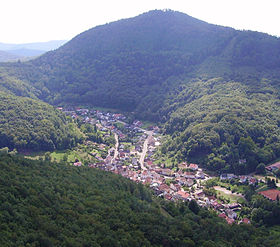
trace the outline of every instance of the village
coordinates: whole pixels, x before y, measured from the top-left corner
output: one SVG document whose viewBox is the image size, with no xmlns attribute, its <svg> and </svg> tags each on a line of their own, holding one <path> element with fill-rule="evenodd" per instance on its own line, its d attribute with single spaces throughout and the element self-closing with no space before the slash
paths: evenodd
<svg viewBox="0 0 280 247">
<path fill-rule="evenodd" d="M 115 145 L 106 149 L 104 145 L 100 144 L 107 154 L 104 158 L 98 157 L 97 162 L 88 163 L 88 166 L 117 174 L 136 182 L 141 183 L 151 188 L 155 195 L 171 201 L 178 201 L 176 200 L 188 201 L 195 200 L 199 206 L 209 208 L 217 212 L 220 217 L 225 219 L 229 224 L 236 223 L 250 223 L 249 218 L 242 218 L 238 215 L 242 208 L 242 204 L 237 200 L 223 200 L 214 193 L 209 193 L 205 187 L 206 181 L 215 178 L 210 176 L 197 164 L 183 162 L 179 164 L 174 168 L 166 167 L 166 164 L 158 164 L 153 155 L 157 149 L 161 144 L 162 135 L 158 126 L 149 126 L 147 130 L 142 127 L 143 122 L 136 120 L 129 124 L 125 122 L 126 118 L 123 114 L 84 109 L 79 108 L 68 110 L 60 108 L 62 110 L 73 118 L 82 118 L 84 122 L 97 126 L 100 131 L 105 131 L 107 136 L 109 131 L 115 137 Z M 245 184 L 255 186 L 259 183 L 265 182 L 253 176 L 237 176 L 233 174 L 221 174 L 218 178 L 220 182 L 235 180 L 241 184 Z M 225 188 L 218 186 L 212 187 L 217 191 L 224 194 L 229 194 L 237 198 L 245 200 L 243 194 L 233 193 Z M 271 193 L 270 189 L 267 195 L 265 191 L 259 193 L 271 200 L 275 200 L 280 193 L 277 189 L 270 198 Z M 77 161 L 72 164 L 77 167 L 84 165 L 81 161 Z M 272 165 L 267 169 L 273 169 Z"/>
</svg>

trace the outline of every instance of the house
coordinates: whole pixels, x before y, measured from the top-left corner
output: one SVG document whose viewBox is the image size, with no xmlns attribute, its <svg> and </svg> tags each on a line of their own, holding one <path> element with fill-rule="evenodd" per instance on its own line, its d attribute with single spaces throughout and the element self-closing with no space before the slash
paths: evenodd
<svg viewBox="0 0 280 247">
<path fill-rule="evenodd" d="M 125 153 L 124 152 L 120 152 L 119 155 L 121 159 L 124 159 L 125 157 Z"/>
<path fill-rule="evenodd" d="M 227 223 L 229 224 L 233 224 L 235 221 L 235 220 L 230 218 L 226 218 Z"/>
<path fill-rule="evenodd" d="M 82 166 L 82 162 L 76 162 L 72 165 L 79 167 Z"/>
<path fill-rule="evenodd" d="M 162 169 L 162 175 L 167 176 L 173 176 L 174 172 L 172 170 L 168 169 Z"/>
<path fill-rule="evenodd" d="M 267 170 L 272 172 L 280 169 L 280 162 L 277 162 L 271 165 L 267 166 L 266 167 Z"/>
<path fill-rule="evenodd" d="M 186 178 L 182 177 L 184 178 L 176 178 L 176 182 L 177 181 L 179 185 L 183 186 L 186 182 Z"/>
<path fill-rule="evenodd" d="M 152 179 L 150 177 L 146 178 L 143 182 L 143 184 L 148 185 L 152 183 Z"/>
<path fill-rule="evenodd" d="M 141 175 L 142 178 L 144 179 L 148 177 L 149 177 L 149 172 L 146 170 L 144 170 Z"/>
<path fill-rule="evenodd" d="M 240 164 L 245 164 L 247 162 L 246 159 L 239 159 L 239 164 L 242 165 Z"/>
<path fill-rule="evenodd" d="M 249 185 L 256 185 L 257 183 L 257 179 L 253 177 L 252 177 L 250 178 L 249 179 Z"/>
<path fill-rule="evenodd" d="M 190 169 L 194 171 L 197 171 L 198 169 L 198 165 L 196 164 L 192 164 L 192 163 L 187 167 Z"/>
<path fill-rule="evenodd" d="M 236 178 L 237 178 L 237 176 L 233 174 L 221 174 L 220 176 L 220 180 L 224 180 L 229 179 L 230 180 Z"/>
<path fill-rule="evenodd" d="M 226 212 L 229 218 L 234 219 L 238 218 L 237 217 L 237 213 L 230 209 L 227 209 Z"/>
<path fill-rule="evenodd" d="M 165 194 L 164 197 L 166 200 L 172 200 L 173 199 L 171 195 L 169 194 Z"/>
<path fill-rule="evenodd" d="M 178 167 L 180 169 L 186 169 L 187 167 L 187 163 L 185 162 L 183 162 L 179 164 Z"/>
<path fill-rule="evenodd" d="M 234 219 L 229 218 L 225 213 L 220 213 L 218 216 L 218 217 L 223 218 L 227 221 L 228 224 L 233 224 L 234 223 Z"/>
<path fill-rule="evenodd" d="M 152 188 L 156 188 L 160 185 L 159 184 L 158 182 L 151 182 L 153 183 L 149 186 Z"/>
<path fill-rule="evenodd" d="M 188 178 L 185 183 L 188 187 L 191 187 L 194 183 L 194 181 L 193 180 Z"/>
<path fill-rule="evenodd" d="M 228 216 L 224 213 L 220 213 L 218 216 L 218 217 L 226 219 L 227 217 Z"/>
<path fill-rule="evenodd" d="M 182 170 L 179 170 L 179 171 L 175 173 L 175 177 L 177 177 L 175 178 L 183 176 L 183 174 Z"/>
<path fill-rule="evenodd" d="M 154 163 L 150 160 L 148 160 L 147 163 L 148 166 L 152 166 L 153 164 Z"/>
<path fill-rule="evenodd" d="M 240 204 L 236 203 L 233 203 L 228 205 L 229 209 L 235 209 L 240 207 Z"/>
<path fill-rule="evenodd" d="M 201 179 L 205 179 L 205 174 L 203 172 L 199 172 L 196 174 L 196 178 Z"/>
<path fill-rule="evenodd" d="M 153 136 L 149 136 L 148 139 L 148 145 L 155 146 L 155 140 Z"/>
<path fill-rule="evenodd" d="M 205 197 L 205 193 L 202 191 L 198 192 L 195 194 L 195 197 L 201 199 Z"/>
<path fill-rule="evenodd" d="M 233 174 L 227 174 L 228 179 L 231 179 L 229 180 L 236 178 L 237 178 L 237 176 Z"/>
<path fill-rule="evenodd" d="M 170 190 L 171 189 L 174 191 L 178 191 L 177 187 L 173 184 L 171 182 L 170 186 Z"/>
<path fill-rule="evenodd" d="M 218 203 L 219 202 L 215 201 L 211 203 L 212 207 L 214 207 L 216 210 L 222 208 L 223 207 L 222 204 Z"/>
<path fill-rule="evenodd" d="M 239 182 L 243 184 L 247 182 L 247 176 L 239 176 Z"/>
<path fill-rule="evenodd" d="M 178 191 L 176 194 L 176 197 L 177 199 L 186 200 L 189 198 L 190 194 L 186 192 L 181 190 L 182 191 Z"/>
<path fill-rule="evenodd" d="M 168 185 L 165 184 L 161 184 L 159 187 L 159 191 L 163 192 L 164 193 L 170 193 L 171 191 L 171 190 Z"/>
<path fill-rule="evenodd" d="M 226 180 L 227 178 L 227 174 L 221 174 L 220 176 L 220 180 Z"/>
<path fill-rule="evenodd" d="M 191 179 L 195 179 L 195 174 L 192 172 L 185 172 L 184 175 L 185 178 Z"/>
<path fill-rule="evenodd" d="M 181 190 L 181 186 L 178 184 L 173 185 L 176 187 L 176 191 L 180 191 Z"/>
<path fill-rule="evenodd" d="M 250 224 L 251 223 L 249 219 L 248 218 L 244 218 L 238 223 L 241 224 L 239 223 Z"/>
<path fill-rule="evenodd" d="M 280 191 L 276 189 L 271 189 L 269 190 L 258 192 L 260 194 L 267 198 L 267 199 L 275 201 L 279 199 L 280 199 Z"/>
</svg>

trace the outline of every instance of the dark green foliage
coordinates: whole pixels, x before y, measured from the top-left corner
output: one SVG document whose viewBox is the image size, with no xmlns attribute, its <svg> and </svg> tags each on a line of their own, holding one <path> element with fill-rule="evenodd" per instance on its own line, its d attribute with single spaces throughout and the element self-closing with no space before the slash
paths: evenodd
<svg viewBox="0 0 280 247">
<path fill-rule="evenodd" d="M 0 91 L 5 92 L 5 93 L 19 96 L 28 97 L 35 99 L 37 98 L 36 95 L 38 95 L 40 91 L 35 89 L 35 88 L 28 83 L 20 80 L 14 77 L 12 77 L 8 75 L 0 68 Z"/>
<path fill-rule="evenodd" d="M 198 214 L 199 210 L 199 207 L 196 201 L 195 200 L 191 200 L 189 203 L 189 208 L 193 213 Z"/>
<path fill-rule="evenodd" d="M 204 209 L 200 209 L 197 215 L 193 214 L 183 202 L 177 205 L 171 202 L 164 201 L 154 202 L 150 193 L 143 185 L 134 183 L 122 177 L 95 169 L 83 167 L 79 168 L 46 162 L 26 160 L 15 157 L 1 155 L 0 160 L 1 173 L 0 182 L 0 243 L 1 247 L 12 246 L 124 246 L 200 246 L 214 242 L 216 246 L 269 246 L 261 244 L 266 236 L 252 226 L 231 226 L 221 219 Z M 162 215 L 161 211 L 165 211 L 166 217 Z"/>
<path fill-rule="evenodd" d="M 277 188 L 276 184 L 275 179 L 267 178 L 267 186 L 270 188 Z"/>
<path fill-rule="evenodd" d="M 256 168 L 256 173 L 259 174 L 264 174 L 262 175 L 266 174 L 265 165 L 262 163 L 260 163 Z"/>
<path fill-rule="evenodd" d="M 252 196 L 250 203 L 250 205 L 254 208 L 251 213 L 251 217 L 254 222 L 258 225 L 264 225 L 268 226 L 279 225 L 280 223 L 280 211 L 279 200 L 275 202 L 269 200 L 264 198 L 263 196 L 256 194 Z"/>
<path fill-rule="evenodd" d="M 251 93 L 253 86 L 246 86 L 236 82 L 227 82 L 221 78 L 195 81 L 184 88 L 178 95 L 178 101 L 173 100 L 174 104 L 180 104 L 182 98 L 189 102 L 172 113 L 169 120 L 165 125 L 166 133 L 172 134 L 172 139 L 169 139 L 164 146 L 165 152 L 170 152 L 175 151 L 175 157 L 179 160 L 183 158 L 206 157 L 202 162 L 210 169 L 215 170 L 222 170 L 226 172 L 232 171 L 239 173 L 253 172 L 259 163 L 267 163 L 279 156 L 280 150 L 279 105 L 278 92 L 270 86 L 266 85 L 267 89 L 270 93 L 263 91 Z M 176 151 L 180 149 L 180 156 Z"/>
<path fill-rule="evenodd" d="M 81 134 L 73 123 L 67 123 L 66 118 L 64 115 L 53 107 L 47 104 L 37 100 L 9 95 L 6 95 L 0 91 L 0 147 L 7 147 L 11 149 L 40 151 L 38 150 L 50 150 L 71 148 L 82 138 Z"/>
</svg>

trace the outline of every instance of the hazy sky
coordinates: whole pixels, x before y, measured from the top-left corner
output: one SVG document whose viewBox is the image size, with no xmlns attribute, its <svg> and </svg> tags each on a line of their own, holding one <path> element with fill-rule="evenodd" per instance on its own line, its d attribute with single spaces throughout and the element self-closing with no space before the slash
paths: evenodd
<svg viewBox="0 0 280 247">
<path fill-rule="evenodd" d="M 97 0 L 0 0 L 0 42 L 11 43 L 20 43 L 44 41 L 63 39 L 70 39 L 80 33 L 94 26 L 129 17 L 132 17 L 149 10 L 167 8 L 180 11 L 192 16 L 210 23 L 233 27 L 237 29 L 247 29 L 257 31 L 265 32 L 273 35 L 280 36 L 280 30 L 279 26 L 280 22 L 280 0 L 167 0 Z"/>
</svg>

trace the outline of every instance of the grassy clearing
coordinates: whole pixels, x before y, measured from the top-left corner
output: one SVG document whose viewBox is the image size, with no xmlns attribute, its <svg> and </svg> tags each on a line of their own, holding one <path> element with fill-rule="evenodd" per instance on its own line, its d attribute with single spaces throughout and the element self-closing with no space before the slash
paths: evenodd
<svg viewBox="0 0 280 247">
<path fill-rule="evenodd" d="M 145 129 L 149 129 L 148 128 L 155 125 L 155 123 L 154 122 L 146 121 L 142 121 L 143 125 L 142 124 L 141 128 Z"/>
<path fill-rule="evenodd" d="M 241 196 L 233 194 L 229 194 L 222 191 L 216 190 L 217 192 L 217 196 L 220 197 L 225 198 L 223 199 L 229 200 L 230 203 L 241 203 L 245 201 L 245 199 Z"/>
<path fill-rule="evenodd" d="M 123 129 L 124 128 L 124 124 L 120 122 L 117 122 L 113 124 L 119 129 Z"/>
</svg>

